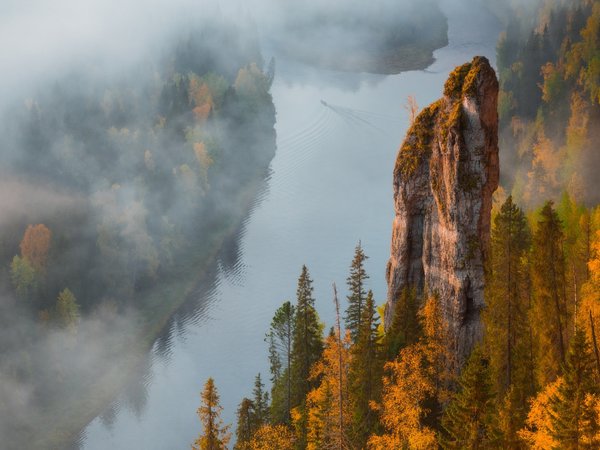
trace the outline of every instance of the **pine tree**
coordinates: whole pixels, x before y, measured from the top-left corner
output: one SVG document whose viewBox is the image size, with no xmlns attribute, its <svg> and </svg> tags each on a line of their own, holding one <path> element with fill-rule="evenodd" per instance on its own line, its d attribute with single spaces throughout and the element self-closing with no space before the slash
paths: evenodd
<svg viewBox="0 0 600 450">
<path fill-rule="evenodd" d="M 350 398 L 352 409 L 353 434 L 354 442 L 358 448 L 364 448 L 369 436 L 376 431 L 377 417 L 371 406 L 371 402 L 380 401 L 381 389 L 381 379 L 383 368 L 383 359 L 382 348 L 378 332 L 379 324 L 376 314 L 373 293 L 368 291 L 360 327 L 356 342 L 351 348 L 351 360 L 349 372 Z"/>
<path fill-rule="evenodd" d="M 220 415 L 223 409 L 219 403 L 219 396 L 213 379 L 209 377 L 201 394 L 202 404 L 198 409 L 197 413 L 203 425 L 203 432 L 198 438 L 192 446 L 193 450 L 226 450 L 230 438 L 229 425 L 224 426 Z"/>
<path fill-rule="evenodd" d="M 365 254 L 359 242 L 355 249 L 355 254 L 350 269 L 350 275 L 347 279 L 347 283 L 350 293 L 347 298 L 349 303 L 346 313 L 345 320 L 345 328 L 350 331 L 353 343 L 356 341 L 360 327 L 364 305 L 366 300 L 365 281 L 369 278 L 364 268 L 364 261 L 369 258 Z"/>
<path fill-rule="evenodd" d="M 406 346 L 416 343 L 421 335 L 420 324 L 418 318 L 419 304 L 415 290 L 410 288 L 405 288 L 400 293 L 394 307 L 393 318 L 391 325 L 386 332 L 384 340 L 384 346 L 388 360 L 392 360 L 396 358 L 400 350 Z"/>
<path fill-rule="evenodd" d="M 236 444 L 233 450 L 248 450 L 250 447 L 250 440 L 252 439 L 255 429 L 253 421 L 254 411 L 254 405 L 251 399 L 245 398 L 244 397 L 238 408 L 237 413 Z"/>
<path fill-rule="evenodd" d="M 445 412 L 442 421 L 444 433 L 441 442 L 443 449 L 475 449 L 494 448 L 497 437 L 493 416 L 495 398 L 492 385 L 491 375 L 488 362 L 477 347 L 472 353 L 462 372 L 459 380 L 460 390 L 451 402 Z"/>
<path fill-rule="evenodd" d="M 557 395 L 551 398 L 550 403 L 552 422 L 553 437 L 562 449 L 580 449 L 587 448 L 592 449 L 600 447 L 600 423 L 596 407 L 598 400 L 599 389 L 595 372 L 595 363 L 590 347 L 582 330 L 578 330 L 573 337 L 563 372 L 564 381 L 558 388 Z"/>
<path fill-rule="evenodd" d="M 314 388 L 318 386 L 318 380 L 310 377 L 311 368 L 321 357 L 323 351 L 322 328 L 314 304 L 312 281 L 307 268 L 303 266 L 298 282 L 297 293 L 297 302 L 294 319 L 294 331 L 291 358 L 291 390 L 292 408 L 296 408 L 296 425 L 298 430 L 296 447 L 301 448 L 306 447 L 306 428 L 307 424 L 306 395 Z"/>
<path fill-rule="evenodd" d="M 551 202 L 547 202 L 542 209 L 538 226 L 533 238 L 532 281 L 534 301 L 532 314 L 535 319 L 532 323 L 536 340 L 537 353 L 536 358 L 538 373 L 538 380 L 541 386 L 553 380 L 559 375 L 559 368 L 564 364 L 566 351 L 567 334 L 570 312 L 567 308 L 566 296 L 565 261 L 562 246 L 564 237 L 561 222 Z"/>
<path fill-rule="evenodd" d="M 288 300 L 276 311 L 271 323 L 270 330 L 266 337 L 269 347 L 269 355 L 272 387 L 271 394 L 272 401 L 270 414 L 271 418 L 274 423 L 290 423 L 291 399 L 291 363 L 292 345 L 294 333 L 294 324 L 295 308 Z"/>
</svg>

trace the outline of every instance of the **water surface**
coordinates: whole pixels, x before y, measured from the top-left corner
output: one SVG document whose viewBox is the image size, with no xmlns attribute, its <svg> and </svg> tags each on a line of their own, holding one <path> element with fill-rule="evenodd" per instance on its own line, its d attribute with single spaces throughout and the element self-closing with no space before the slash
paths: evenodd
<svg viewBox="0 0 600 450">
<path fill-rule="evenodd" d="M 388 258 L 393 214 L 392 191 L 392 174 L 396 153 L 408 125 L 408 113 L 403 107 L 409 95 L 414 95 L 422 107 L 439 98 L 449 71 L 477 55 L 484 55 L 494 62 L 499 25 L 493 18 L 474 7 L 458 7 L 448 4 L 443 8 L 449 18 L 449 46 L 435 53 L 436 62 L 426 70 L 387 76 L 343 73 L 310 68 L 276 55 L 277 71 L 272 91 L 277 113 L 277 152 L 261 191 L 238 234 L 221 253 L 218 264 L 199 286 L 193 297 L 172 320 L 164 335 L 159 338 L 148 355 L 135 383 L 125 389 L 109 410 L 91 422 L 82 434 L 80 445 L 86 449 L 187 449 L 202 430 L 195 412 L 200 403 L 199 394 L 207 377 L 213 377 L 220 392 L 224 420 L 234 426 L 236 409 L 242 397 L 251 395 L 255 375 L 260 372 L 268 379 L 267 347 L 263 340 L 274 311 L 286 299 L 294 300 L 297 278 L 303 263 L 307 265 L 314 280 L 317 309 L 328 328 L 333 324 L 332 282 L 336 282 L 342 295 L 346 294 L 345 281 L 356 243 L 360 240 L 367 255 L 366 271 L 371 275 L 368 285 L 380 305 L 385 299 L 385 266 Z"/>
</svg>

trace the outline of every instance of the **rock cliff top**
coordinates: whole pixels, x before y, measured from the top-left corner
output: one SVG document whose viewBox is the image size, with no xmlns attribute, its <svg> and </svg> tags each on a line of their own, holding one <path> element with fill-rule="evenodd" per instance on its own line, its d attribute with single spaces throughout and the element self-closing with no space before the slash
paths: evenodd
<svg viewBox="0 0 600 450">
<path fill-rule="evenodd" d="M 408 132 L 398 154 L 394 171 L 394 188 L 395 216 L 392 235 L 391 254 L 387 269 L 388 294 L 385 321 L 386 327 L 391 324 L 395 302 L 404 288 L 415 288 L 418 293 L 437 293 L 453 336 L 453 344 L 460 360 L 464 359 L 482 335 L 480 312 L 484 305 L 484 265 L 489 239 L 492 196 L 498 185 L 499 172 L 498 151 L 498 117 L 497 110 L 498 82 L 494 71 L 485 57 L 475 57 L 473 61 L 456 68 L 450 75 L 445 85 L 443 97 L 420 112 Z"/>
</svg>

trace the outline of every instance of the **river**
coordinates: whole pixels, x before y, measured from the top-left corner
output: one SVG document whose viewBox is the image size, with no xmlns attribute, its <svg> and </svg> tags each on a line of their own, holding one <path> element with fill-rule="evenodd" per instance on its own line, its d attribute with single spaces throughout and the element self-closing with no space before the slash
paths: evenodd
<svg viewBox="0 0 600 450">
<path fill-rule="evenodd" d="M 224 420 L 235 430 L 235 412 L 242 397 L 251 395 L 255 375 L 260 372 L 266 382 L 269 378 L 267 348 L 263 339 L 275 309 L 285 300 L 295 300 L 296 283 L 302 264 L 307 265 L 314 281 L 317 309 L 328 330 L 333 323 L 332 283 L 336 282 L 342 296 L 346 295 L 345 282 L 355 246 L 360 240 L 367 255 L 366 269 L 370 277 L 368 285 L 380 305 L 385 299 L 385 266 L 388 258 L 393 214 L 392 189 L 392 172 L 397 151 L 408 125 L 408 113 L 403 107 L 409 95 L 414 95 L 421 107 L 439 98 L 447 74 L 456 66 L 468 61 L 475 55 L 484 55 L 495 63 L 495 48 L 500 26 L 493 17 L 473 5 L 444 2 L 443 8 L 449 19 L 449 45 L 435 52 L 436 62 L 425 71 L 414 71 L 391 76 L 343 73 L 307 67 L 277 56 L 277 70 L 272 92 L 277 112 L 277 152 L 271 164 L 270 173 L 237 236 L 221 253 L 218 264 L 199 286 L 194 296 L 172 319 L 165 333 L 156 342 L 140 368 L 138 380 L 123 391 L 106 412 L 92 421 L 82 433 L 78 447 L 90 450 L 187 449 L 202 430 L 196 411 L 200 403 L 199 395 L 207 378 L 213 377 L 220 394 Z"/>
</svg>

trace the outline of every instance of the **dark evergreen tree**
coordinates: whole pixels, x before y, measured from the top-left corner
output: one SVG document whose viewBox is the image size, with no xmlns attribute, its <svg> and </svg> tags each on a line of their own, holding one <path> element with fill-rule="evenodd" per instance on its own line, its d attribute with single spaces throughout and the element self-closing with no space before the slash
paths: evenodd
<svg viewBox="0 0 600 450">
<path fill-rule="evenodd" d="M 352 409 L 352 422 L 354 443 L 357 448 L 365 448 L 368 438 L 376 430 L 378 419 L 371 406 L 371 402 L 380 400 L 382 385 L 381 387 L 383 368 L 383 351 L 378 330 L 379 324 L 372 292 L 368 291 L 356 342 L 351 348 L 352 356 L 349 369 L 350 401 Z"/>
<path fill-rule="evenodd" d="M 262 382 L 260 372 L 256 377 L 253 392 L 253 397 L 254 413 L 253 420 L 255 429 L 257 429 L 269 422 L 269 398 L 268 393 L 264 391 L 264 385 Z"/>
<path fill-rule="evenodd" d="M 345 322 L 345 328 L 350 331 L 352 340 L 355 343 L 361 323 L 362 313 L 366 299 L 365 282 L 369 277 L 364 268 L 364 261 L 369 258 L 365 255 L 360 242 L 355 249 L 354 257 L 350 269 L 350 275 L 347 279 L 347 283 L 349 290 L 349 294 L 347 297 L 349 304 L 346 311 Z"/>
<path fill-rule="evenodd" d="M 537 353 L 536 358 L 538 373 L 538 381 L 542 385 L 554 380 L 559 374 L 559 369 L 564 363 L 565 359 L 569 313 L 566 300 L 565 258 L 563 252 L 563 242 L 564 236 L 561 222 L 551 202 L 547 202 L 541 211 L 537 229 L 534 235 L 533 243 L 532 266 L 533 310 L 532 315 L 535 319 L 532 324 L 536 340 Z"/>
<path fill-rule="evenodd" d="M 300 418 L 297 422 L 298 432 L 297 448 L 304 448 L 306 444 L 306 426 L 307 422 L 305 401 L 307 393 L 319 385 L 319 380 L 311 379 L 310 374 L 311 367 L 319 360 L 323 351 L 322 326 L 319 321 L 318 315 L 314 306 L 315 301 L 312 295 L 313 291 L 312 282 L 307 267 L 303 266 L 298 282 L 297 293 L 297 304 L 295 310 L 291 362 L 291 390 L 292 408 L 296 408 Z"/>
<path fill-rule="evenodd" d="M 459 383 L 460 389 L 448 406 L 443 416 L 442 421 L 443 432 L 441 438 L 441 446 L 446 449 L 473 449 L 496 448 L 497 434 L 495 425 L 494 410 L 495 396 L 493 392 L 493 386 L 488 361 L 477 347 L 472 353 L 460 376 Z"/>
<path fill-rule="evenodd" d="M 254 405 L 252 401 L 244 397 L 238 408 L 237 413 L 236 443 L 233 450 L 249 450 L 249 443 L 256 429 L 254 426 L 253 418 L 254 414 Z"/>
<path fill-rule="evenodd" d="M 551 398 L 550 403 L 553 433 L 553 438 L 560 443 L 560 449 L 595 449 L 600 448 L 600 440 L 598 436 L 600 429 L 596 409 L 597 396 L 600 392 L 597 375 L 595 371 L 595 363 L 590 346 L 582 330 L 578 330 L 573 337 L 564 368 L 563 373 L 563 383 L 559 386 L 557 394 Z"/>
<path fill-rule="evenodd" d="M 273 423 L 290 423 L 291 397 L 291 362 L 292 346 L 294 331 L 294 322 L 295 308 L 288 300 L 276 311 L 271 323 L 270 330 L 266 337 L 269 347 L 269 355 L 272 387 L 271 394 L 272 401 L 270 415 Z"/>
</svg>

